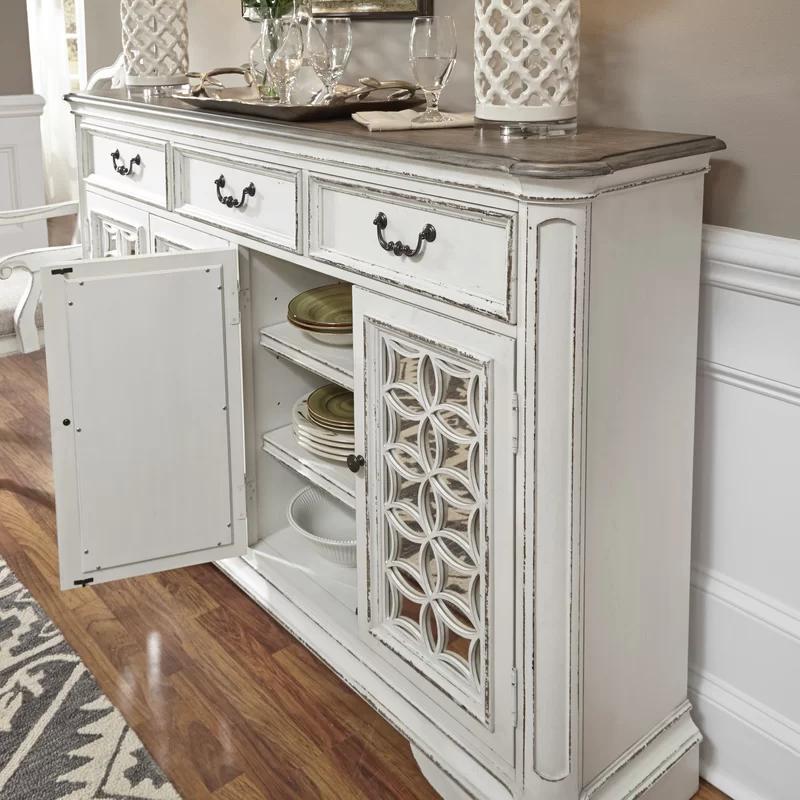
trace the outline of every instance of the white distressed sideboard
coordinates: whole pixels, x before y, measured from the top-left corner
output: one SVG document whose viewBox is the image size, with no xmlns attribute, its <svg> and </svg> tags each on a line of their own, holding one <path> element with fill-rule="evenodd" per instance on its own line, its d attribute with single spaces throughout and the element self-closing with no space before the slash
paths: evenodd
<svg viewBox="0 0 800 800">
<path fill-rule="evenodd" d="M 43 275 L 61 572 L 64 589 L 212 560 L 406 736 L 425 775 L 444 798 L 555 800 L 689 800 L 697 787 L 699 735 L 686 700 L 693 429 L 703 180 L 711 153 L 724 145 L 713 137 L 597 129 L 559 140 L 499 144 L 470 130 L 370 134 L 350 121 L 292 125 L 190 111 L 174 99 L 145 103 L 110 92 L 69 97 L 77 123 L 83 232 L 87 258 Z M 350 467 L 315 459 L 293 440 L 290 415 L 296 398 L 331 380 L 355 392 L 357 446 Z M 286 502 L 308 484 L 318 486 L 351 509 L 359 556 L 356 570 L 323 562 L 287 524 Z M 351 350 L 318 343 L 286 323 L 287 301 L 305 289 L 337 281 L 353 284 L 355 342 Z M 381 246 L 380 237 L 420 249 L 414 257 Z"/>
</svg>

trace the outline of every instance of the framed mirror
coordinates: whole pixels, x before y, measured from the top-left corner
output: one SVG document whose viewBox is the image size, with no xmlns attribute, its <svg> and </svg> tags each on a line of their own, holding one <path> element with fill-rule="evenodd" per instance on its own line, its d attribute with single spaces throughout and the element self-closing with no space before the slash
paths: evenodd
<svg viewBox="0 0 800 800">
<path fill-rule="evenodd" d="M 409 18 L 421 15 L 429 15 L 433 13 L 433 0 L 313 0 L 313 11 L 315 15 L 330 15 L 347 16 L 360 19 L 376 19 Z"/>
<path fill-rule="evenodd" d="M 415 16 L 433 14 L 434 0 L 312 0 L 312 7 L 314 16 L 348 16 L 356 20 L 364 20 L 409 19 Z M 243 1 L 243 13 L 245 4 Z"/>
</svg>

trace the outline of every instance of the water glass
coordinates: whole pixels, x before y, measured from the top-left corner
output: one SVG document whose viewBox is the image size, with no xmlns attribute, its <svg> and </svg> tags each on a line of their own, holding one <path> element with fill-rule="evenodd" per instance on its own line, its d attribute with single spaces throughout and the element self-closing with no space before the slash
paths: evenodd
<svg viewBox="0 0 800 800">
<path fill-rule="evenodd" d="M 315 99 L 315 103 L 329 102 L 334 96 L 338 84 L 345 70 L 352 51 L 352 32 L 350 19 L 345 17 L 332 17 L 332 18 L 312 20 L 308 28 L 308 35 L 306 43 L 306 56 L 325 89 Z"/>
<path fill-rule="evenodd" d="M 453 18 L 449 16 L 425 16 L 413 18 L 411 32 L 409 54 L 412 70 L 417 83 L 425 94 L 427 105 L 426 111 L 414 119 L 414 123 L 439 123 L 451 119 L 439 111 L 440 96 L 452 73 L 456 62 L 457 52 L 456 27 Z"/>
</svg>

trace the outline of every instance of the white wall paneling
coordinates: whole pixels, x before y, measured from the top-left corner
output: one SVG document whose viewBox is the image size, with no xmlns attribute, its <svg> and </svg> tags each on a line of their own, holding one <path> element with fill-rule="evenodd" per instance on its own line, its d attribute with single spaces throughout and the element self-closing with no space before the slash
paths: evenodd
<svg viewBox="0 0 800 800">
<path fill-rule="evenodd" d="M 800 242 L 721 228 L 705 228 L 699 359 L 695 476 L 690 693 L 705 740 L 701 753 L 704 777 L 739 800 L 795 800 L 800 782 L 800 583 L 797 576 L 800 553 L 797 507 L 800 443 Z"/>
<path fill-rule="evenodd" d="M 40 126 L 40 118 L 44 103 L 37 95 L 10 95 L 0 97 L 0 212 L 43 205 L 45 201 Z M 47 246 L 47 229 L 44 221 L 0 227 L 0 256 L 24 250 Z"/>
</svg>

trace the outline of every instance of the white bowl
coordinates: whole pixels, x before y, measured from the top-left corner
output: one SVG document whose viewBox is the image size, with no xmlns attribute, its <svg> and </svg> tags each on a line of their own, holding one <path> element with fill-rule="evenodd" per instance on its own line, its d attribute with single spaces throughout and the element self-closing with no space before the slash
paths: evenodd
<svg viewBox="0 0 800 800">
<path fill-rule="evenodd" d="M 287 518 L 292 528 L 314 545 L 320 556 L 332 562 L 349 567 L 356 567 L 355 517 L 352 512 L 325 492 L 315 487 L 308 487 L 303 489 L 294 496 L 287 507 Z"/>
<path fill-rule="evenodd" d="M 312 331 L 307 329 L 303 329 L 306 334 L 316 340 L 323 343 L 335 346 L 351 346 L 353 343 L 353 333 L 327 333 Z"/>
</svg>

